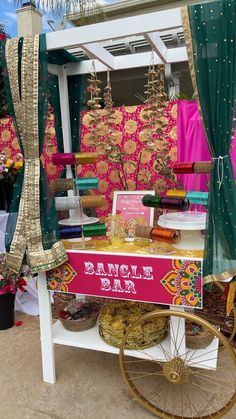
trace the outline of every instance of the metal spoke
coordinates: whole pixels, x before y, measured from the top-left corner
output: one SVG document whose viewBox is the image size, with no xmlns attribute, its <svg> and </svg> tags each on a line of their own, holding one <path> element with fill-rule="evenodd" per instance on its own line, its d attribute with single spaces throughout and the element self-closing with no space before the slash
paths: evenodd
<svg viewBox="0 0 236 419">
<path fill-rule="evenodd" d="M 126 361 L 126 360 L 123 362 L 128 363 L 132 363 L 147 362 L 154 362 L 155 364 L 155 361 L 153 361 L 146 359 L 138 359 L 136 360 L 132 360 Z"/>
<path fill-rule="evenodd" d="M 173 392 L 172 399 L 173 406 L 173 410 L 171 411 L 175 412 L 175 399 L 174 395 L 175 397 L 175 392 Z"/>
<path fill-rule="evenodd" d="M 173 342 L 172 333 L 170 329 L 170 336 L 171 340 L 174 345 L 176 352 L 175 356 L 179 356 L 177 355 L 179 354 L 176 346 L 176 342 L 174 340 Z M 172 330 L 173 331 L 173 327 L 170 319 L 170 327 Z M 173 336 L 175 336 L 174 333 L 173 334 Z"/>
<path fill-rule="evenodd" d="M 197 389 L 206 401 L 213 407 L 214 411 L 217 409 L 215 407 L 209 399 L 208 401 L 208 398 L 204 395 L 206 394 L 202 393 L 203 392 L 199 389 L 201 388 L 197 388 Z"/>
<path fill-rule="evenodd" d="M 153 399 L 155 399 L 163 393 L 163 389 L 161 389 L 161 390 L 158 394 L 156 391 L 155 396 L 154 394 L 151 398 L 150 397 L 148 401 L 150 402 L 148 403 L 153 403 L 151 402 L 155 400 Z M 159 391 L 159 388 L 155 388 L 155 390 Z"/>
<path fill-rule="evenodd" d="M 186 352 L 182 354 L 181 353 L 181 358 L 185 363 L 188 354 L 193 350 L 190 348 L 188 348 Z M 194 354 L 196 351 L 195 349 L 195 351 Z"/>
<path fill-rule="evenodd" d="M 203 386 L 201 386 L 195 383 L 191 382 L 192 385 L 200 388 L 206 391 L 214 396 L 216 396 L 216 393 L 214 393 L 210 390 L 208 390 L 210 389 Z"/>
<path fill-rule="evenodd" d="M 145 354 L 148 358 L 149 356 L 150 360 L 156 363 L 162 367 L 162 365 L 161 361 L 157 361 L 157 359 L 153 358 L 153 357 L 143 350 L 134 349 L 136 350 L 134 351 L 140 352 L 138 353 Z"/>
<path fill-rule="evenodd" d="M 163 373 L 161 372 L 152 372 L 140 371 L 126 370 L 126 373 L 140 374 L 155 375 L 163 375 Z"/>
<path fill-rule="evenodd" d="M 160 376 L 164 374 L 158 373 L 143 373 L 143 374 L 137 377 L 138 376 L 134 377 L 131 377 L 132 380 L 136 380 L 146 377 Z M 134 374 L 132 373 L 140 373 L 138 372 L 130 371 L 126 371 L 126 372 Z"/>
<path fill-rule="evenodd" d="M 183 405 L 183 386 L 180 387 L 181 393 L 181 404 L 182 418 L 184 416 Z"/>
<path fill-rule="evenodd" d="M 191 408 L 192 405 L 194 409 L 197 413 L 198 416 L 198 413 L 194 405 L 191 400 L 189 394 L 189 390 L 187 386 L 186 391 L 187 398 L 189 402 L 190 411 L 192 419 L 194 418 L 192 410 L 192 406 Z"/>
<path fill-rule="evenodd" d="M 170 386 L 167 386 L 167 388 L 165 400 L 163 410 L 167 409 L 166 408 L 167 397 L 168 395 Z"/>
<path fill-rule="evenodd" d="M 213 349 L 212 350 L 207 352 L 203 354 L 200 354 L 195 357 L 192 357 L 192 356 L 187 360 L 188 362 L 198 358 L 201 357 L 205 356 L 207 354 L 217 351 L 217 348 Z"/>
<path fill-rule="evenodd" d="M 183 333 L 183 335 L 181 339 L 180 343 L 178 347 L 178 352 L 180 348 L 184 338 L 185 337 L 185 333 Z M 181 357 L 185 355 L 185 354 L 190 352 L 189 351 L 188 349 L 182 356 L 181 354 Z"/>
<path fill-rule="evenodd" d="M 161 343 L 159 345 L 158 343 L 158 348 L 159 346 L 162 351 L 166 359 L 166 361 L 170 361 L 172 359 L 172 355 L 166 350 L 164 348 Z"/>
<path fill-rule="evenodd" d="M 198 364 L 198 362 L 194 362 L 194 363 L 187 364 L 190 366 L 195 365 L 199 365 L 199 366 L 204 364 Z M 204 358 L 204 362 L 210 361 L 213 360 L 217 360 L 217 357 L 213 358 L 212 358 L 205 360 Z"/>
<path fill-rule="evenodd" d="M 200 378 L 203 378 L 208 381 L 212 383 L 212 381 L 213 381 L 215 385 L 219 385 L 218 384 L 217 380 L 218 381 L 222 383 L 222 379 L 223 378 L 213 377 L 209 375 L 204 374 L 204 373 L 197 372 L 191 375 L 195 376 L 194 377 L 196 376 Z M 226 384 L 230 386 L 234 384 L 234 381 L 228 381 L 228 380 L 226 381 L 224 377 L 224 384 Z M 226 388 L 224 387 L 220 386 L 223 388 Z"/>
<path fill-rule="evenodd" d="M 161 342 L 155 345 L 162 350 L 164 355 L 165 355 L 167 361 L 172 359 L 172 355 L 168 350 L 163 347 Z M 153 339 L 149 339 L 150 344 L 151 343 L 155 342 L 155 340 Z"/>
</svg>

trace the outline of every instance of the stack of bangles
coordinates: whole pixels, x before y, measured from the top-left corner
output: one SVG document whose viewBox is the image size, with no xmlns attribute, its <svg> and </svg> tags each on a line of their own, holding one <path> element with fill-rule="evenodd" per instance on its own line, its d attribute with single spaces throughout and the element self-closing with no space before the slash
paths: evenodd
<svg viewBox="0 0 236 419">
<path fill-rule="evenodd" d="M 206 206 L 208 201 L 208 192 L 193 191 L 175 190 L 168 190 L 166 193 L 166 197 L 173 198 L 184 198 L 188 200 L 191 204 L 200 204 Z"/>
<path fill-rule="evenodd" d="M 165 242 L 170 244 L 174 244 L 179 243 L 181 236 L 180 237 L 180 232 L 177 230 L 160 228 L 160 227 L 147 226 L 137 225 L 135 229 L 135 235 L 138 237 L 146 238 L 151 239 L 155 241 L 160 241 Z"/>
<path fill-rule="evenodd" d="M 206 174 L 211 173 L 212 166 L 212 162 L 210 161 L 202 161 L 198 162 L 187 162 L 175 163 L 173 166 L 173 172 L 176 174 L 195 174 L 193 173 L 200 174 Z"/>
</svg>

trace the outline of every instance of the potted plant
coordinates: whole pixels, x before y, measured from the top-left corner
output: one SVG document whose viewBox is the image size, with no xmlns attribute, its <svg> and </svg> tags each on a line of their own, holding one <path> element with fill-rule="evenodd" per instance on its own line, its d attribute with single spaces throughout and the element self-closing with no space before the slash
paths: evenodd
<svg viewBox="0 0 236 419">
<path fill-rule="evenodd" d="M 23 292 L 26 281 L 31 275 L 29 268 L 25 265 L 23 265 L 21 271 L 18 273 L 12 272 L 7 266 L 6 261 L 6 257 L 5 253 L 1 253 L 0 256 L 0 330 L 8 329 L 14 325 L 14 309 L 15 295 L 18 288 Z"/>
</svg>

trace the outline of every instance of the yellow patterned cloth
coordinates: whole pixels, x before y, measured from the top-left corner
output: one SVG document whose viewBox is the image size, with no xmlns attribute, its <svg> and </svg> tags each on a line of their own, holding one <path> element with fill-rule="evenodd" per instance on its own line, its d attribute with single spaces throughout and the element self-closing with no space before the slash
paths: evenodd
<svg viewBox="0 0 236 419">
<path fill-rule="evenodd" d="M 176 249 L 168 243 L 163 243 L 159 242 L 153 243 L 146 239 L 136 239 L 132 242 L 122 242 L 117 244 L 109 243 L 109 241 L 105 239 L 103 240 L 97 240 L 93 239 L 88 243 L 93 243 L 95 251 L 121 253 L 147 254 L 166 255 L 166 256 L 170 255 L 172 257 L 188 257 L 192 259 L 197 258 L 203 258 L 203 251 L 186 251 Z M 78 240 L 78 244 L 73 238 L 73 242 L 67 240 L 63 240 L 64 247 L 68 250 L 72 250 L 81 249 L 81 241 Z"/>
</svg>

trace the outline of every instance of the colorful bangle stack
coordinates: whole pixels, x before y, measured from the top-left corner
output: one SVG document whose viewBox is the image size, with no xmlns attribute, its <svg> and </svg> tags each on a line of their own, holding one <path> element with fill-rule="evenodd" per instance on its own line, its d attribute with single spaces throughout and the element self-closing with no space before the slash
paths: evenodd
<svg viewBox="0 0 236 419">
<path fill-rule="evenodd" d="M 72 209 L 77 209 L 79 205 L 80 199 L 80 197 L 78 196 L 66 196 L 64 197 L 55 197 L 55 206 L 57 211 L 64 211 Z"/>
<path fill-rule="evenodd" d="M 166 197 L 174 197 L 185 198 L 187 193 L 187 192 L 183 190 L 179 190 L 171 189 L 166 192 Z"/>
<path fill-rule="evenodd" d="M 75 155 L 72 153 L 54 153 L 56 154 L 52 154 L 52 163 L 55 165 L 74 165 L 75 163 Z"/>
<path fill-rule="evenodd" d="M 61 192 L 71 190 L 75 189 L 74 188 L 74 180 L 73 178 L 69 178 L 67 179 L 63 179 L 51 180 L 50 183 L 50 187 L 53 192 Z"/>
<path fill-rule="evenodd" d="M 83 226 L 83 232 L 85 237 L 103 236 L 107 235 L 106 234 L 107 229 L 105 224 L 96 224 L 92 225 L 87 225 Z"/>
<path fill-rule="evenodd" d="M 61 239 L 80 238 L 82 237 L 82 230 L 83 232 L 84 237 L 105 236 L 106 234 L 106 225 L 104 224 L 96 224 L 94 225 L 86 225 L 82 227 L 78 226 L 63 227 L 59 227 L 59 231 L 60 237 Z"/>
<path fill-rule="evenodd" d="M 188 199 L 184 198 L 173 198 L 163 197 L 165 198 L 161 198 L 161 201 L 160 208 L 164 209 L 168 209 L 180 211 L 187 211 L 189 208 L 189 204 L 190 206 Z"/>
<path fill-rule="evenodd" d="M 175 210 L 182 211 L 187 211 L 189 208 L 189 202 L 186 198 L 164 197 L 157 196 L 151 195 L 146 195 L 142 197 L 142 202 L 144 206 L 158 208 Z"/>
<path fill-rule="evenodd" d="M 208 199 L 208 192 L 193 191 L 189 191 L 188 193 L 187 191 L 187 198 L 191 204 L 196 204 L 207 205 Z"/>
<path fill-rule="evenodd" d="M 76 180 L 76 186 L 78 189 L 79 190 L 98 189 L 99 178 L 79 178 L 77 179 Z"/>
<path fill-rule="evenodd" d="M 194 172 L 194 162 L 183 162 L 179 163 L 175 163 L 173 166 L 173 172 L 176 174 L 193 174 Z"/>
<path fill-rule="evenodd" d="M 98 208 L 102 206 L 103 206 L 106 201 L 104 197 L 103 196 L 95 195 L 94 195 L 82 196 L 81 195 L 80 200 L 81 204 L 83 209 L 94 208 Z"/>
<path fill-rule="evenodd" d="M 208 197 L 208 192 L 194 191 L 189 191 L 189 192 L 182 190 L 168 190 L 166 193 L 166 197 L 169 198 L 173 198 L 173 197 L 177 198 L 179 197 L 186 198 L 190 203 L 191 204 L 196 204 L 207 205 Z"/>
<path fill-rule="evenodd" d="M 180 240 L 180 232 L 176 230 L 162 228 L 149 226 L 145 226 L 137 225 L 135 229 L 135 235 L 138 237 L 146 238 L 151 239 L 155 241 L 160 241 L 165 242 L 171 244 L 175 244 L 179 242 Z"/>
<path fill-rule="evenodd" d="M 96 162 L 97 157 L 97 153 L 91 152 L 77 152 L 79 153 L 75 153 L 75 162 L 77 165 L 82 164 L 95 164 Z"/>
<path fill-rule="evenodd" d="M 177 230 L 167 229 L 156 227 L 154 227 L 151 231 L 151 239 L 155 241 L 162 241 L 171 244 L 175 244 L 179 243 L 180 239 L 180 232 Z"/>
<path fill-rule="evenodd" d="M 204 161 L 200 162 L 195 162 L 194 165 L 194 173 L 201 174 L 206 174 L 211 173 L 212 166 L 212 162 L 210 161 Z"/>
<path fill-rule="evenodd" d="M 97 155 L 97 153 L 91 152 L 80 152 L 76 153 L 56 153 L 52 154 L 52 163 L 55 165 L 75 165 L 84 164 L 92 164 L 96 163 Z"/>
</svg>

